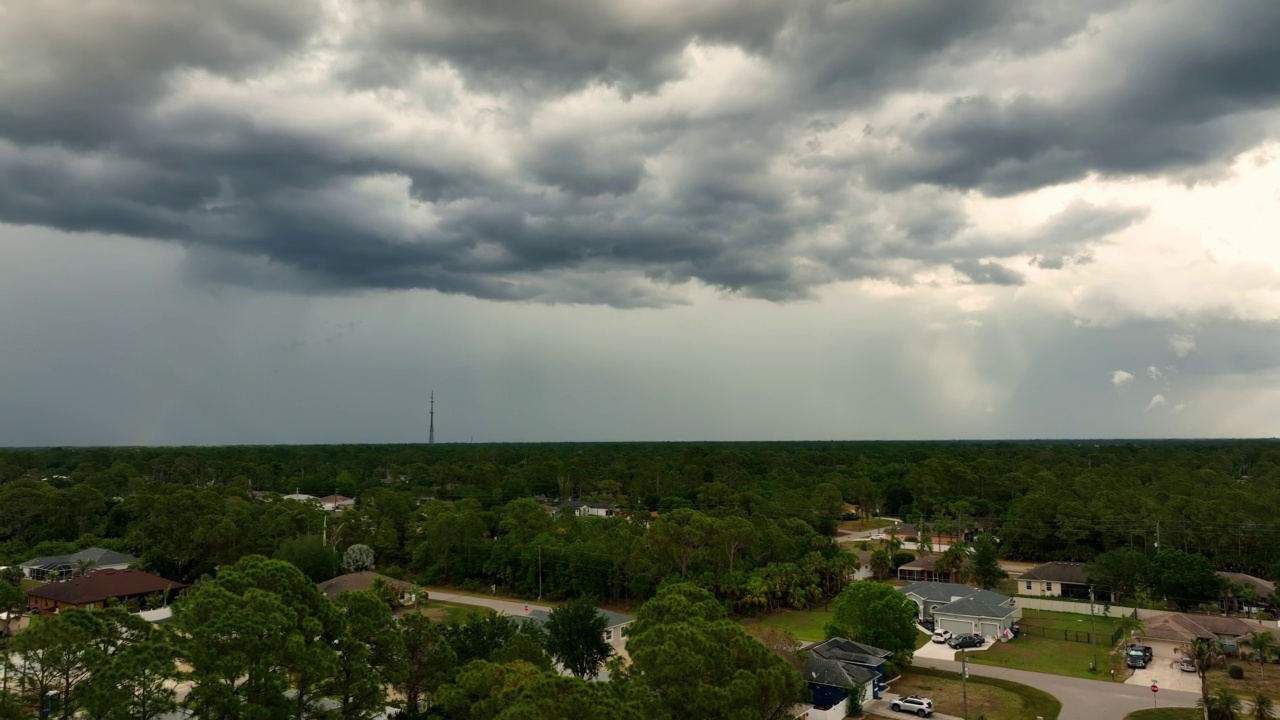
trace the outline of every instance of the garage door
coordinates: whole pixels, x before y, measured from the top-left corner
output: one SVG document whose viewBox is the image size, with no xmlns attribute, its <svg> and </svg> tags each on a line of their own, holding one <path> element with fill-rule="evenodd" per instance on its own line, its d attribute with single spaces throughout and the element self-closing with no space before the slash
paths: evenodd
<svg viewBox="0 0 1280 720">
<path fill-rule="evenodd" d="M 943 617 L 938 619 L 938 627 L 956 634 L 968 634 L 974 632 L 974 624 L 970 621 Z"/>
<path fill-rule="evenodd" d="M 988 637 L 993 637 L 998 636 L 1000 632 L 1000 628 L 998 623 L 981 622 L 981 635 Z"/>
</svg>

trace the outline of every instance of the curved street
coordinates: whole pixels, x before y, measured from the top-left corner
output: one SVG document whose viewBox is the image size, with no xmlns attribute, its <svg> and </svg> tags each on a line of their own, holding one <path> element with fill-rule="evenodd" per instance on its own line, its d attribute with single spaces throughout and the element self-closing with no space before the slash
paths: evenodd
<svg viewBox="0 0 1280 720">
<path fill-rule="evenodd" d="M 1199 694 L 1167 690 L 1152 693 L 1148 687 L 1098 680 L 1090 680 L 974 664 L 969 664 L 969 674 L 1008 680 L 1040 689 L 1057 697 L 1064 704 L 1059 720 L 1122 720 L 1130 712 L 1153 707 L 1153 695 L 1159 707 L 1194 707 Z M 914 663 L 920 666 L 956 672 L 961 672 L 961 662 L 923 658 Z"/>
</svg>

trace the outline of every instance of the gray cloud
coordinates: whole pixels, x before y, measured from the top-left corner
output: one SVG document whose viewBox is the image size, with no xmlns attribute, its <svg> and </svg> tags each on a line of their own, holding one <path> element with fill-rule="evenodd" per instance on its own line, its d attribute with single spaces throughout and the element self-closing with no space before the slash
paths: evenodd
<svg viewBox="0 0 1280 720">
<path fill-rule="evenodd" d="M 1201 3 L 1182 1 L 1146 5 L 1118 19 L 1116 30 L 1105 37 L 1108 49 L 1085 74 L 1062 73 L 1045 87 L 1059 96 L 1050 98 L 1035 88 L 1017 88 L 1007 94 L 983 93 L 958 97 L 943 109 L 895 131 L 904 152 L 865 158 L 875 181 L 887 188 L 926 183 L 1003 195 L 1079 179 L 1091 173 L 1113 176 L 1202 173 L 1215 170 L 1276 131 L 1275 110 L 1280 93 L 1280 5 L 1250 0 L 1224 0 L 1206 14 Z"/>
<path fill-rule="evenodd" d="M 905 284 L 920 270 L 950 267 L 972 284 L 1018 285 L 1025 279 L 1003 261 L 1022 256 L 1045 271 L 1090 261 L 1093 246 L 1145 217 L 1143 209 L 1075 203 L 1029 232 L 996 237 L 975 229 L 957 187 L 1001 195 L 1090 173 L 1159 173 L 1216 165 L 1260 140 L 1269 128 L 1258 113 L 1275 105 L 1274 69 L 1256 61 L 1276 52 L 1275 13 L 1257 3 L 1229 2 L 1208 24 L 1180 4 L 1119 58 L 1118 80 L 1059 101 L 1040 98 L 1036 88 L 1015 87 L 1010 99 L 980 94 L 914 122 L 873 132 L 900 141 L 893 151 L 847 153 L 850 131 L 906 93 L 955 94 L 953 69 L 998 58 L 1034 59 L 1081 43 L 1099 26 L 1103 55 L 1133 14 L 1152 3 L 992 1 L 949 3 L 723 0 L 663 12 L 631 3 L 542 0 L 526 3 L 386 0 L 361 4 L 349 27 L 318 3 L 171 3 L 157 9 L 138 3 L 1 2 L 7 14 L 0 38 L 0 221 L 180 242 L 189 249 L 188 278 L 314 294 L 370 289 L 425 288 L 495 300 L 647 307 L 683 303 L 682 284 L 697 282 L 743 296 L 782 301 L 811 297 L 816 287 L 847 278 L 885 278 Z M 690 76 L 691 48 L 743 66 L 718 90 L 672 90 Z M 699 92 L 724 92 L 724 97 L 701 108 Z"/>
</svg>

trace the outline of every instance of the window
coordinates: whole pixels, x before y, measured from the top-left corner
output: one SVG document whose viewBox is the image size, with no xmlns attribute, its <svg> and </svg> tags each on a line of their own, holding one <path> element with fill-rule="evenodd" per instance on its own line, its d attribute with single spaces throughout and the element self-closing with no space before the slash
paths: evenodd
<svg viewBox="0 0 1280 720">
<path fill-rule="evenodd" d="M 1052 592 L 1053 590 L 1053 583 L 1051 582 L 1046 582 L 1045 584 L 1045 588 L 1046 592 Z"/>
<path fill-rule="evenodd" d="M 613 641 L 613 633 L 612 629 L 606 629 L 604 632 L 604 639 L 607 641 Z"/>
<path fill-rule="evenodd" d="M 1032 588 L 1032 582 L 1030 581 L 1026 581 L 1025 585 L 1025 589 L 1027 590 L 1031 590 Z"/>
</svg>

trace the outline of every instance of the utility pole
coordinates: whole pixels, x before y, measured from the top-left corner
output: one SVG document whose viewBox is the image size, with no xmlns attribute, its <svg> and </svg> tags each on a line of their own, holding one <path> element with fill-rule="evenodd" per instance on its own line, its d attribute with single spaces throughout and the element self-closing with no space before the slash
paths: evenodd
<svg viewBox="0 0 1280 720">
<path fill-rule="evenodd" d="M 967 679 L 968 675 L 967 662 L 967 650 L 961 650 L 962 662 L 962 689 L 964 706 L 964 719 L 968 720 L 967 689 Z"/>
<path fill-rule="evenodd" d="M 539 589 L 538 600 L 541 601 L 542 597 L 542 550 L 540 545 L 538 551 L 538 567 Z"/>
<path fill-rule="evenodd" d="M 1094 588 L 1090 585 L 1090 603 L 1091 631 L 1091 638 L 1093 645 L 1093 661 L 1091 665 L 1091 671 L 1096 672 L 1097 668 L 1097 639 L 1095 615 L 1095 597 Z"/>
<path fill-rule="evenodd" d="M 430 397 L 429 420 L 429 435 L 428 444 L 434 444 L 434 393 L 431 392 Z"/>
</svg>

